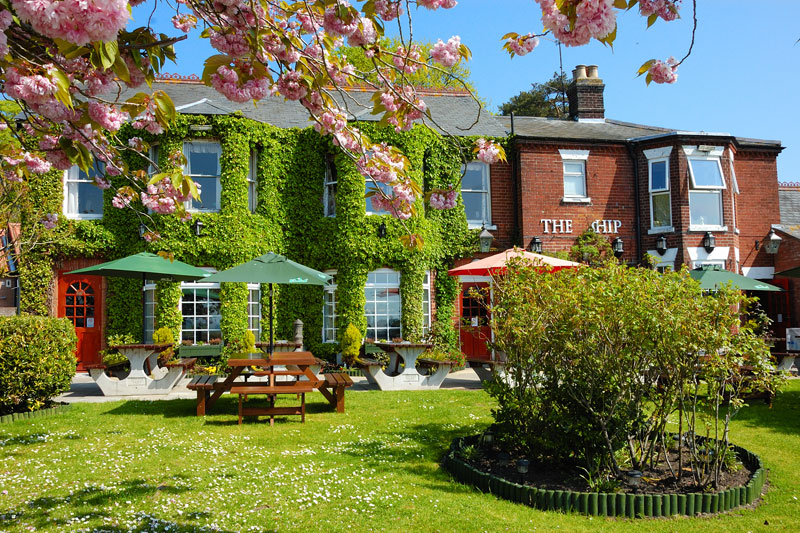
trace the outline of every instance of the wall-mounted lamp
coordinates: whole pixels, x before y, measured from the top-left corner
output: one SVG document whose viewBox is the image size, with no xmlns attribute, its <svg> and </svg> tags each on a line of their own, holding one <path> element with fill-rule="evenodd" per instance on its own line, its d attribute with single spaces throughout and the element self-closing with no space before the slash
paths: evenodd
<svg viewBox="0 0 800 533">
<path fill-rule="evenodd" d="M 705 248 L 706 252 L 710 253 L 716 248 L 716 243 L 714 235 L 710 232 L 706 232 L 703 241 L 703 247 Z"/>
<path fill-rule="evenodd" d="M 656 250 L 658 254 L 663 256 L 668 249 L 667 240 L 664 235 L 660 235 L 656 241 Z"/>
<path fill-rule="evenodd" d="M 205 226 L 205 224 L 200 220 L 198 219 L 197 218 L 192 226 L 195 236 L 198 237 L 204 236 L 204 234 L 203 230 Z"/>
<path fill-rule="evenodd" d="M 543 248 L 542 240 L 538 237 L 534 236 L 531 240 L 529 244 L 529 251 L 536 253 L 541 253 Z"/>
<path fill-rule="evenodd" d="M 771 229 L 764 244 L 765 251 L 769 254 L 776 254 L 781 244 L 782 238 L 777 235 L 773 229 Z"/>
<path fill-rule="evenodd" d="M 491 247 L 492 242 L 494 238 L 492 234 L 483 226 L 480 234 L 479 235 L 479 244 L 481 252 L 489 252 Z"/>
<path fill-rule="evenodd" d="M 144 238 L 144 236 L 147 231 L 147 229 L 145 225 L 144 224 L 140 224 L 139 227 L 139 234 L 140 238 Z"/>
<path fill-rule="evenodd" d="M 623 241 L 620 237 L 616 237 L 612 242 L 612 248 L 614 255 L 618 258 L 622 256 L 624 252 L 624 245 Z"/>
<path fill-rule="evenodd" d="M 381 222 L 377 229 L 377 236 L 380 238 L 385 238 L 387 234 L 387 228 L 385 222 Z"/>
</svg>

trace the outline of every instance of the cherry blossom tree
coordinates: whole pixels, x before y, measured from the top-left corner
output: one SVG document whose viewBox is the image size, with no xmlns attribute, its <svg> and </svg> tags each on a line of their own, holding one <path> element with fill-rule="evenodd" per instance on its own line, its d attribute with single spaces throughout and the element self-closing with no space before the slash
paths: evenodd
<svg viewBox="0 0 800 533">
<path fill-rule="evenodd" d="M 206 59 L 201 79 L 233 102 L 249 102 L 276 95 L 299 103 L 307 110 L 312 126 L 349 156 L 366 179 L 390 185 L 391 193 L 380 190 L 371 201 L 400 219 L 411 217 L 423 192 L 409 176 L 408 160 L 394 146 L 373 142 L 349 119 L 354 102 L 345 89 L 358 84 L 372 89 L 371 113 L 380 116 L 380 124 L 403 132 L 420 123 L 442 130 L 412 81 L 433 72 L 447 74 L 472 54 L 458 36 L 444 37 L 426 49 L 413 36 L 412 14 L 419 9 L 438 11 L 455 8 L 456 0 L 301 0 L 289 3 L 272 0 L 0 0 L 0 93 L 18 103 L 22 112 L 15 120 L 3 115 L 0 124 L 16 141 L 0 146 L 0 179 L 10 183 L 23 183 L 34 175 L 77 165 L 85 171 L 101 160 L 105 173 L 94 179 L 100 188 L 112 186 L 108 176 L 126 176 L 128 184 L 116 190 L 113 205 L 125 209 L 138 201 L 154 211 L 189 218 L 183 206 L 188 197 L 198 198 L 197 185 L 180 171 L 182 155 L 170 154 L 171 167 L 151 176 L 129 169 L 121 155 L 130 150 L 147 157 L 148 145 L 136 136 L 125 143 L 116 135 L 123 124 L 157 135 L 169 127 L 176 113 L 167 93 L 147 90 L 168 60 L 176 61 L 173 45 L 187 36 L 157 34 L 148 26 L 128 30 L 130 7 L 147 2 L 153 9 L 175 13 L 171 20 L 178 34 L 202 25 L 202 34 L 219 53 Z M 649 24 L 678 18 L 681 0 L 535 0 L 541 8 L 544 33 L 506 34 L 503 47 L 514 57 L 533 52 L 541 36 L 549 35 L 567 46 L 581 46 L 594 39 L 612 46 L 617 33 L 616 12 L 636 8 Z M 638 73 L 647 73 L 647 82 L 674 83 L 679 62 L 672 59 L 647 61 Z M 471 156 L 488 163 L 506 160 L 502 147 L 485 139 L 477 139 Z M 457 202 L 455 189 L 428 191 L 429 206 L 436 209 L 453 208 Z M 345 46 L 361 48 L 368 61 L 357 68 L 340 49 Z M 389 48 L 384 37 L 388 25 L 395 25 L 397 37 Z M 125 87 L 143 89 L 123 102 L 119 96 Z M 59 215 L 52 213 L 42 215 L 42 224 L 52 228 Z"/>
</svg>

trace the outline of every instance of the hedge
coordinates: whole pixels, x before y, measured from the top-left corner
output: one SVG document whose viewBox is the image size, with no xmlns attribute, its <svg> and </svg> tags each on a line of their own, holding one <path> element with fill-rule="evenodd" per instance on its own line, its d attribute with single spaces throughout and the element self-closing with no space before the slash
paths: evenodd
<svg viewBox="0 0 800 533">
<path fill-rule="evenodd" d="M 16 316 L 12 317 L 0 317 L 0 415 L 16 412 L 25 412 L 39 409 L 51 398 L 67 390 L 76 368 L 75 352 L 77 339 L 73 326 L 68 319 L 33 316 Z"/>
</svg>

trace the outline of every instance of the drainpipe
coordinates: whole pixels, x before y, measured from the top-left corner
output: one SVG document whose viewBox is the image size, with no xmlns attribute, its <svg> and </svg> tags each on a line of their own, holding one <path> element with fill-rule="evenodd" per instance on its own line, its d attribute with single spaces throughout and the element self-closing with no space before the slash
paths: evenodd
<svg viewBox="0 0 800 533">
<path fill-rule="evenodd" d="M 518 244 L 525 249 L 525 243 L 523 242 L 523 233 L 520 227 L 520 214 L 522 207 L 520 204 L 519 183 L 520 178 L 519 173 L 520 164 L 519 159 L 519 153 L 514 135 L 514 113 L 510 112 L 511 134 L 513 141 L 513 147 L 514 155 L 511 162 L 512 195 L 513 217 L 513 228 L 512 241 Z"/>
<path fill-rule="evenodd" d="M 633 166 L 633 173 L 635 197 L 635 229 L 637 257 L 637 264 L 641 265 L 643 255 L 641 233 L 641 211 L 640 202 L 641 202 L 640 193 L 638 163 L 638 159 L 635 152 L 634 144 L 628 142 L 627 144 L 628 153 Z"/>
</svg>

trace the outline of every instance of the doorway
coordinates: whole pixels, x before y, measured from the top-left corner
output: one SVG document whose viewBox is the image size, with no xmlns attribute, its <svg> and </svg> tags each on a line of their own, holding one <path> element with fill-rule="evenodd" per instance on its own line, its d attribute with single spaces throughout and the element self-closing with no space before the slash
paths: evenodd
<svg viewBox="0 0 800 533">
<path fill-rule="evenodd" d="M 491 340 L 491 329 L 489 323 L 489 311 L 474 294 L 475 290 L 487 295 L 489 288 L 488 283 L 464 283 L 459 297 L 460 311 L 460 326 L 459 324 L 461 352 L 469 359 L 476 359 L 489 361 L 491 357 L 491 351 L 487 343 Z"/>
<path fill-rule="evenodd" d="M 102 363 L 99 352 L 101 347 L 102 335 L 102 322 L 101 318 L 102 304 L 102 278 L 98 276 L 70 276 L 60 275 L 58 279 L 58 304 L 57 315 L 68 319 L 72 322 L 78 339 L 76 353 L 78 371 L 85 371 L 87 365 Z"/>
</svg>

